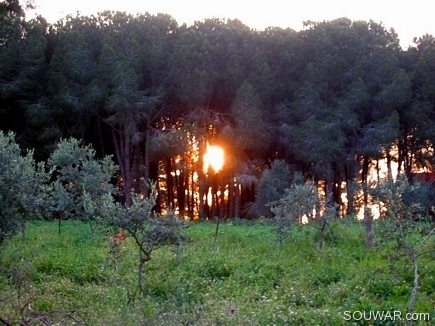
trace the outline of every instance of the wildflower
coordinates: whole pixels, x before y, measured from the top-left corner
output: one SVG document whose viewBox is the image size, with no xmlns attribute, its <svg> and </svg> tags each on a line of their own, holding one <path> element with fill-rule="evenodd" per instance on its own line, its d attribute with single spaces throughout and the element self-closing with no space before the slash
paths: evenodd
<svg viewBox="0 0 435 326">
<path fill-rule="evenodd" d="M 231 306 L 230 311 L 231 314 L 234 314 L 236 310 L 235 307 Z"/>
</svg>

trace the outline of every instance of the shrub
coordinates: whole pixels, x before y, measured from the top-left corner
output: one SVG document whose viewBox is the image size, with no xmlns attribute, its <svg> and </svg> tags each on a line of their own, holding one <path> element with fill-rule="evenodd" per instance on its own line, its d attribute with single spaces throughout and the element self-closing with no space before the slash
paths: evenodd
<svg viewBox="0 0 435 326">
<path fill-rule="evenodd" d="M 422 213 L 422 207 L 420 197 L 425 197 L 426 189 L 421 188 L 419 184 L 411 185 L 405 176 L 400 176 L 396 182 L 387 181 L 379 184 L 376 188 L 372 189 L 373 196 L 383 209 L 385 213 L 384 224 L 386 226 L 382 231 L 383 235 L 381 241 L 394 240 L 396 245 L 392 249 L 392 256 L 406 255 L 413 266 L 413 274 L 409 281 L 413 284 L 408 307 L 408 312 L 413 313 L 415 309 L 416 298 L 420 284 L 420 274 L 419 257 L 423 254 L 427 253 L 422 250 L 423 246 L 435 232 L 432 224 L 429 229 L 421 226 L 419 221 Z M 411 320 L 407 325 L 413 325 Z"/>
<path fill-rule="evenodd" d="M 153 191 L 148 198 L 142 198 L 140 194 L 132 196 L 132 204 L 130 207 L 114 202 L 110 195 L 104 196 L 99 212 L 104 217 L 107 225 L 117 230 L 122 229 L 126 231 L 133 239 L 139 250 L 138 275 L 138 288 L 142 291 L 142 276 L 144 264 L 152 259 L 151 255 L 154 251 L 163 246 L 170 245 L 176 246 L 178 256 L 180 253 L 180 248 L 185 237 L 181 231 L 184 226 L 184 222 L 176 217 L 174 213 L 170 212 L 164 215 L 160 215 L 152 211 L 156 201 L 156 195 Z M 156 189 L 153 184 L 150 189 Z"/>
<path fill-rule="evenodd" d="M 24 238 L 26 221 L 33 217 L 41 215 L 44 207 L 43 203 L 47 192 L 48 175 L 45 171 L 44 164 L 37 164 L 33 158 L 33 151 L 28 151 L 25 155 L 21 155 L 21 151 L 18 145 L 15 141 L 15 136 L 13 133 L 5 134 L 0 130 L 0 237 L 0 244 L 7 238 L 21 229 Z"/>
<path fill-rule="evenodd" d="M 89 223 L 93 231 L 98 223 L 98 214 L 90 207 L 97 207 L 102 204 L 104 196 L 113 194 L 116 188 L 111 184 L 111 180 L 115 173 L 117 166 L 114 164 L 111 156 L 107 156 L 101 159 L 95 159 L 95 151 L 89 146 L 82 146 L 78 140 L 72 138 L 67 140 L 61 140 L 56 148 L 50 156 L 47 165 L 53 169 L 53 191 L 51 197 L 51 202 L 47 203 L 53 211 L 57 212 L 59 218 L 78 218 Z"/>
<path fill-rule="evenodd" d="M 255 202 L 250 209 L 252 214 L 260 216 L 269 217 L 273 215 L 268 203 L 279 200 L 281 198 L 285 195 L 285 191 L 291 184 L 292 178 L 290 168 L 284 160 L 274 160 L 271 165 L 270 169 L 265 169 L 262 174 L 256 189 L 256 198 Z"/>
<path fill-rule="evenodd" d="M 325 234 L 330 221 L 337 213 L 335 207 L 326 206 L 327 198 L 319 199 L 318 189 L 314 182 L 309 182 L 304 184 L 294 184 L 287 188 L 285 195 L 280 199 L 268 204 L 274 214 L 274 220 L 276 224 L 276 230 L 280 243 L 286 237 L 292 227 L 296 225 L 301 225 L 301 223 L 310 224 L 321 231 L 320 240 L 320 247 L 322 247 Z M 320 225 L 315 225 L 315 223 Z"/>
</svg>

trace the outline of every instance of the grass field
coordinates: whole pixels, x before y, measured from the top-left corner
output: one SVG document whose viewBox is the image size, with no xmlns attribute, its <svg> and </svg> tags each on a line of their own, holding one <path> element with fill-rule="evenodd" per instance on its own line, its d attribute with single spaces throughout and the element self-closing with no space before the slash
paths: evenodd
<svg viewBox="0 0 435 326">
<path fill-rule="evenodd" d="M 63 222 L 61 235 L 57 229 L 57 223 L 37 221 L 29 224 L 26 243 L 18 235 L 0 248 L 0 317 L 11 321 L 21 318 L 19 310 L 28 300 L 33 310 L 39 312 L 74 312 L 75 319 L 85 325 L 332 325 L 403 325 L 405 321 L 366 321 L 356 313 L 351 321 L 347 322 L 345 312 L 400 311 L 405 315 L 412 287 L 413 277 L 412 266 L 405 256 L 397 256 L 389 246 L 383 245 L 369 250 L 365 249 L 364 227 L 357 222 L 341 220 L 332 224 L 323 249 L 318 248 L 319 232 L 308 226 L 294 229 L 286 241 L 278 245 L 271 226 L 260 222 L 231 221 L 221 224 L 216 242 L 214 238 L 216 224 L 209 222 L 191 223 L 186 232 L 190 239 L 182 248 L 181 257 L 172 248 L 162 248 L 154 252 L 152 260 L 145 264 L 143 293 L 137 290 L 137 274 L 138 252 L 131 238 L 126 238 L 115 255 L 110 255 L 107 236 L 97 232 L 92 234 L 88 225 L 71 221 Z M 420 288 L 417 296 L 416 313 L 428 313 L 435 321 L 435 253 L 419 256 L 420 274 Z M 433 325 L 433 322 L 416 321 L 414 325 Z M 63 317 L 71 325 L 75 324 L 72 319 Z M 57 320 L 54 313 L 48 317 Z"/>
</svg>

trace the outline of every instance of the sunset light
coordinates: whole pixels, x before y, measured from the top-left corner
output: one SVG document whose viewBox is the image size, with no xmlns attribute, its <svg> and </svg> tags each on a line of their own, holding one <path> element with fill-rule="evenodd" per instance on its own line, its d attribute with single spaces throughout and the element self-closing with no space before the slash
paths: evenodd
<svg viewBox="0 0 435 326">
<path fill-rule="evenodd" d="M 182 324 L 267 325 L 417 324 L 434 326 L 435 168 L 435 26 L 431 2 L 426 0 L 402 1 L 385 0 L 241 1 L 165 0 L 153 1 L 77 0 L 0 0 L 0 254 L 8 268 L 0 268 L 0 289 L 7 289 L 1 296 L 0 325 L 50 325 L 178 325 Z"/>
<path fill-rule="evenodd" d="M 211 167 L 216 173 L 220 171 L 223 167 L 224 163 L 224 152 L 222 148 L 218 146 L 212 146 L 208 144 L 207 145 L 207 151 L 205 155 L 204 156 L 204 171 L 208 171 L 209 167 Z"/>
<path fill-rule="evenodd" d="M 428 4 L 422 0 L 417 0 L 411 3 L 407 2 L 394 2 L 394 9 L 392 11 L 393 3 L 388 1 L 382 2 L 371 0 L 353 2 L 351 6 L 346 5 L 342 0 L 305 2 L 299 2 L 295 11 L 293 3 L 274 0 L 266 4 L 261 2 L 251 3 L 248 11 L 244 2 L 237 2 L 226 0 L 216 3 L 210 2 L 206 4 L 197 0 L 190 0 L 183 2 L 171 0 L 135 2 L 115 1 L 111 0 L 103 1 L 91 1 L 79 0 L 73 1 L 35 0 L 36 9 L 28 13 L 29 19 L 39 13 L 50 22 L 54 22 L 68 14 L 75 15 L 78 11 L 83 15 L 89 15 L 106 10 L 123 11 L 132 13 L 143 12 L 148 12 L 152 14 L 163 13 L 169 14 L 180 23 L 192 24 L 196 20 L 202 20 L 208 18 L 221 18 L 238 19 L 252 28 L 263 29 L 269 26 L 275 26 L 300 30 L 303 26 L 302 22 L 307 20 L 316 21 L 331 20 L 341 17 L 345 17 L 355 20 L 363 20 L 367 21 L 371 19 L 377 22 L 383 22 L 387 29 L 393 27 L 399 35 L 402 44 L 405 48 L 411 43 L 414 36 L 420 36 L 426 33 L 434 33 L 434 27 L 432 23 L 431 10 L 420 10 L 418 15 L 407 15 L 415 8 L 423 8 Z"/>
</svg>

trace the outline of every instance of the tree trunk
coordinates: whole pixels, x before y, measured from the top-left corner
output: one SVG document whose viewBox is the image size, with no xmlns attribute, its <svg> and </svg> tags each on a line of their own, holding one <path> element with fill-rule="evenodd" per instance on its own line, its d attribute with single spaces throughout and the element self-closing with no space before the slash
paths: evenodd
<svg viewBox="0 0 435 326">
<path fill-rule="evenodd" d="M 353 157 L 348 160 L 348 162 L 345 167 L 346 181 L 347 203 L 347 207 L 346 214 L 349 215 L 355 213 L 354 199 L 355 187 L 355 161 L 354 157 Z"/>
<path fill-rule="evenodd" d="M 171 173 L 172 171 L 172 161 L 170 157 L 166 158 L 166 175 L 167 201 L 167 205 L 166 209 L 173 209 L 173 194 L 174 196 L 173 189 L 173 178 Z"/>
<path fill-rule="evenodd" d="M 101 128 L 101 121 L 99 118 L 96 122 L 97 132 L 97 134 L 96 132 L 98 138 L 95 142 L 95 143 L 98 141 L 100 149 L 100 153 L 101 157 L 105 157 L 106 156 L 104 143 L 103 138 L 103 136 Z"/>
<path fill-rule="evenodd" d="M 346 187 L 347 195 L 347 202 L 348 200 L 347 207 L 347 215 L 350 215 L 354 213 L 355 212 L 354 201 L 354 194 L 355 182 L 356 181 L 347 179 Z"/>
<path fill-rule="evenodd" d="M 381 181 L 380 178 L 380 172 L 379 159 L 376 159 L 376 179 L 378 183 Z"/>
<path fill-rule="evenodd" d="M 372 220 L 372 216 L 371 212 L 368 207 L 368 184 L 367 179 L 368 173 L 369 161 L 367 157 L 363 157 L 363 162 L 362 174 L 361 178 L 362 180 L 363 196 L 364 221 L 366 232 L 366 244 L 367 248 L 372 248 L 374 244 L 374 232 Z"/>
<path fill-rule="evenodd" d="M 190 200 L 190 208 L 189 213 L 191 218 L 195 218 L 195 204 L 198 204 L 196 203 L 195 202 L 195 196 L 194 196 L 196 189 L 194 177 L 194 171 L 192 170 L 190 174 L 190 188 L 190 195 L 191 193 Z"/>
<path fill-rule="evenodd" d="M 202 173 L 198 173 L 199 175 L 199 181 L 198 179 L 199 185 L 199 218 L 201 219 L 205 219 L 206 217 L 206 211 L 207 193 L 208 187 L 207 189 L 205 177 Z"/>
<path fill-rule="evenodd" d="M 234 207 L 234 218 L 240 218 L 240 206 L 241 208 L 240 189 L 241 185 L 237 183 L 236 183 L 235 187 L 234 202 L 235 200 Z"/>
<path fill-rule="evenodd" d="M 404 140 L 403 150 L 404 150 L 403 156 L 404 162 L 404 167 L 405 173 L 408 177 L 411 175 L 412 169 L 412 157 L 413 153 L 411 149 L 412 145 L 412 143 L 411 145 L 412 140 L 408 140 L 410 141 Z"/>
<path fill-rule="evenodd" d="M 129 208 L 132 204 L 131 192 L 133 183 L 132 181 L 131 166 L 131 149 L 130 138 L 127 136 L 125 136 L 124 143 L 124 154 L 122 159 L 125 161 L 124 166 L 125 170 L 123 174 L 124 184 L 124 189 L 125 205 Z"/>
<path fill-rule="evenodd" d="M 149 252 L 147 252 L 141 249 L 140 252 L 140 258 L 138 268 L 138 287 L 141 292 L 143 291 L 143 271 L 144 265 L 147 261 L 151 260 L 151 253 Z"/>
<path fill-rule="evenodd" d="M 133 153 L 132 155 L 133 159 L 134 175 L 132 178 L 134 190 L 135 193 L 138 194 L 141 192 L 141 184 L 140 179 L 141 181 L 140 174 L 141 176 L 140 170 L 141 156 L 140 152 L 141 152 L 139 147 L 135 146 L 133 149 Z"/>
<path fill-rule="evenodd" d="M 125 134 L 124 136 L 122 131 L 119 131 L 112 127 L 112 136 L 115 148 L 115 153 L 121 172 L 122 179 L 123 183 L 123 187 L 124 201 L 126 206 L 131 206 L 132 202 L 131 197 L 131 190 L 132 184 L 131 175 L 130 152 L 130 140 Z"/>
<path fill-rule="evenodd" d="M 210 218 L 214 218 L 214 217 L 218 216 L 218 198 L 217 194 L 216 189 L 215 187 L 212 187 L 212 195 L 211 214 Z"/>
<path fill-rule="evenodd" d="M 145 136 L 144 155 L 144 173 L 143 175 L 145 184 L 145 188 L 144 193 L 145 197 L 148 197 L 150 192 L 149 184 L 150 176 L 150 143 L 151 131 L 150 133 L 151 127 L 149 121 L 147 121 L 146 128 Z M 156 181 L 158 180 L 154 180 L 152 181 Z"/>
<path fill-rule="evenodd" d="M 327 229 L 327 225 L 328 223 L 326 219 L 323 219 L 323 223 L 321 229 L 320 239 L 319 244 L 319 249 L 321 249 L 323 248 L 324 240 L 326 233 Z"/>
<path fill-rule="evenodd" d="M 185 180 L 185 176 L 184 178 L 185 173 L 184 168 L 183 168 L 179 170 L 179 174 L 175 176 L 177 180 L 176 184 L 177 196 L 177 203 L 180 214 L 183 216 L 185 212 L 186 193 Z"/>
<path fill-rule="evenodd" d="M 234 182 L 235 184 L 234 178 L 232 175 L 229 180 L 228 189 L 229 187 L 228 198 L 228 217 L 230 218 L 234 218 L 235 216 L 235 189 Z"/>
<path fill-rule="evenodd" d="M 391 165 L 391 157 L 388 151 L 386 157 L 387 158 L 387 162 L 388 176 L 388 182 L 393 182 L 392 170 Z"/>
<path fill-rule="evenodd" d="M 227 215 L 226 208 L 225 191 L 225 186 L 221 185 L 220 203 L 219 210 L 219 217 L 222 218 L 228 217 Z"/>
<path fill-rule="evenodd" d="M 188 169 L 184 175 L 185 177 L 184 181 L 186 186 L 185 193 L 186 198 L 186 202 L 187 216 L 191 219 L 193 216 L 192 212 L 191 199 L 191 183 L 190 185 L 191 176 L 193 173 Z"/>
</svg>

